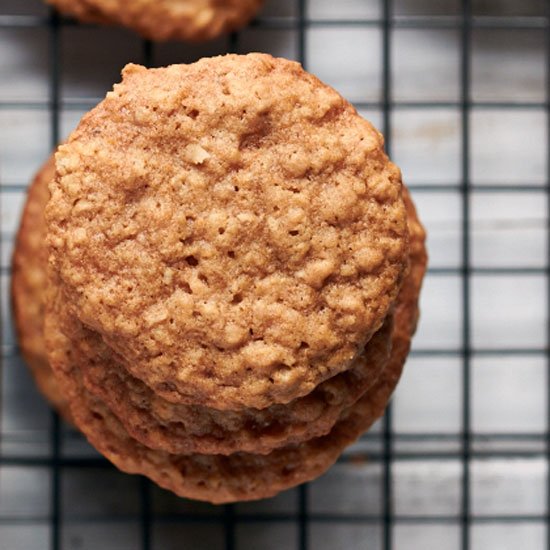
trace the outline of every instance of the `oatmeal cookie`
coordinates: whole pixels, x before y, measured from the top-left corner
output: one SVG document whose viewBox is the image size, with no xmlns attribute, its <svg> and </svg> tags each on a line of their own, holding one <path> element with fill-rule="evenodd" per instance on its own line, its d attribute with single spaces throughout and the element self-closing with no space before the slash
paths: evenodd
<svg viewBox="0 0 550 550">
<path fill-rule="evenodd" d="M 345 447 L 353 442 L 381 416 L 398 381 L 409 349 L 411 336 L 415 330 L 418 317 L 418 298 L 427 260 L 424 244 L 425 234 L 417 218 L 411 201 L 405 193 L 411 235 L 410 270 L 399 293 L 395 313 L 395 323 L 392 335 L 393 346 L 389 363 L 376 384 L 349 410 L 328 435 L 276 450 L 266 456 L 247 453 L 237 453 L 229 456 L 209 455 L 175 455 L 147 448 L 131 438 L 108 408 L 85 389 L 77 363 L 72 356 L 73 350 L 70 340 L 59 331 L 60 322 L 56 317 L 57 307 L 52 307 L 46 315 L 46 338 L 50 359 L 64 390 L 71 400 L 72 411 L 78 425 L 94 446 L 122 470 L 146 475 L 160 485 L 182 496 L 218 503 L 264 498 L 319 476 L 333 464 Z M 54 306 L 60 295 L 59 291 L 49 302 Z"/>
<path fill-rule="evenodd" d="M 381 329 L 372 337 L 362 354 L 356 359 L 352 368 L 327 380 L 309 394 L 285 405 L 273 405 L 263 410 L 221 411 L 200 406 L 172 404 L 159 397 L 139 380 L 133 377 L 124 368 L 116 368 L 116 357 L 97 334 L 82 329 L 74 318 L 67 316 L 70 320 L 62 329 L 67 333 L 76 332 L 71 344 L 81 357 L 77 359 L 86 388 L 106 403 L 116 415 L 130 435 L 147 446 L 176 454 L 229 454 L 239 451 L 266 454 L 275 448 L 327 434 L 338 419 L 342 412 L 356 401 L 376 380 L 387 362 L 390 351 L 392 319 L 388 318 Z M 53 156 L 41 170 L 30 188 L 14 259 L 13 296 L 21 346 L 44 394 L 60 408 L 61 401 L 66 417 L 70 409 L 57 389 L 48 364 L 43 341 L 43 307 L 47 256 L 44 244 L 45 233 L 43 211 L 49 195 L 47 186 L 54 174 Z"/>
<path fill-rule="evenodd" d="M 52 198 L 47 208 L 51 265 L 60 281 L 64 301 L 85 325 L 98 333 L 118 355 L 128 371 L 168 401 L 231 410 L 285 403 L 311 392 L 319 383 L 349 368 L 372 335 L 380 328 L 398 294 L 408 255 L 408 235 L 400 172 L 384 154 L 382 137 L 344 98 L 293 62 L 261 54 L 231 55 L 157 69 L 127 65 L 121 82 L 86 116 L 56 156 L 57 175 L 51 186 Z"/>
</svg>

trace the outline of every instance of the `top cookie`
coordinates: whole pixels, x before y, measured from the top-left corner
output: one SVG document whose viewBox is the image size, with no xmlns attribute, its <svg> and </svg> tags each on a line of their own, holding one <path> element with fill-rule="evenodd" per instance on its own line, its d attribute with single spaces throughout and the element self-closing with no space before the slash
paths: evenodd
<svg viewBox="0 0 550 550">
<path fill-rule="evenodd" d="M 408 253 L 408 232 L 399 170 L 386 158 L 381 135 L 341 96 L 305 71 L 296 63 L 259 54 L 204 59 L 194 64 L 149 70 L 130 64 L 123 72 L 123 82 L 86 116 L 56 156 L 57 171 L 46 213 L 49 228 L 50 262 L 74 315 L 95 331 L 123 358 L 126 368 L 169 401 L 234 410 L 283 403 L 310 392 L 317 384 L 345 369 L 382 323 L 398 292 Z"/>
<path fill-rule="evenodd" d="M 244 26 L 255 15 L 264 0 L 96 0 L 46 0 L 61 11 L 84 21 L 116 23 L 133 29 L 144 37 L 154 40 L 182 39 L 192 41 L 202 41 L 211 39 Z"/>
</svg>

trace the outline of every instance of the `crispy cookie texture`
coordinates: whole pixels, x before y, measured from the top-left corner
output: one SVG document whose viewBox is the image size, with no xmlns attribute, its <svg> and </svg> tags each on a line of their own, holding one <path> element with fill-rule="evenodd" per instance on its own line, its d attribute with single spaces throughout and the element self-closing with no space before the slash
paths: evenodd
<svg viewBox="0 0 550 550">
<path fill-rule="evenodd" d="M 122 82 L 86 116 L 56 156 L 57 175 L 51 186 L 52 197 L 47 207 L 51 267 L 59 279 L 64 299 L 81 322 L 98 333 L 122 360 L 127 370 L 168 401 L 230 410 L 284 403 L 311 392 L 319 383 L 347 369 L 385 319 L 399 291 L 408 256 L 408 235 L 400 172 L 384 153 L 382 136 L 336 92 L 292 62 L 261 54 L 203 59 L 197 63 L 150 70 L 131 64 L 124 69 Z"/>
<path fill-rule="evenodd" d="M 144 37 L 154 40 L 162 41 L 174 39 L 200 42 L 212 39 L 245 26 L 262 6 L 264 0 L 59 0 L 46 0 L 64 13 L 77 18 L 85 22 L 114 23 L 133 29 Z"/>
<path fill-rule="evenodd" d="M 49 197 L 48 184 L 56 173 L 53 155 L 39 170 L 29 188 L 27 198 L 16 239 L 12 263 L 11 293 L 15 327 L 21 352 L 41 392 L 66 420 L 70 420 L 70 410 L 67 402 L 56 383 L 49 365 L 45 349 L 43 328 L 44 316 L 44 300 L 47 282 L 46 267 L 48 254 L 45 245 L 45 230 L 44 209 Z"/>
<path fill-rule="evenodd" d="M 418 298 L 427 260 L 424 244 L 425 233 L 417 218 L 412 203 L 405 191 L 411 236 L 410 268 L 397 299 L 390 360 L 376 384 L 345 414 L 328 435 L 278 449 L 267 455 L 237 453 L 228 456 L 212 455 L 177 455 L 150 449 L 131 437 L 106 405 L 87 391 L 82 381 L 81 373 L 74 358 L 72 342 L 59 330 L 60 322 L 56 313 L 64 309 L 55 307 L 47 311 L 45 327 L 50 360 L 64 390 L 71 400 L 72 411 L 78 425 L 93 445 L 119 468 L 126 472 L 144 474 L 161 486 L 183 496 L 218 503 L 265 498 L 321 475 L 334 463 L 345 447 L 352 443 L 382 415 L 400 376 L 418 320 Z M 49 302 L 53 305 L 60 296 L 53 285 L 49 290 L 55 294 Z"/>
</svg>

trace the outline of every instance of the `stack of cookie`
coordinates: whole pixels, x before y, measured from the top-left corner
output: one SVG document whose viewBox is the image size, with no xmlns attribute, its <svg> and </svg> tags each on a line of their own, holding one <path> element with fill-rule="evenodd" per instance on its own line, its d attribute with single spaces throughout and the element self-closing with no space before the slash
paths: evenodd
<svg viewBox="0 0 550 550">
<path fill-rule="evenodd" d="M 259 54 L 204 59 L 197 63 L 150 70 L 130 64 L 123 72 L 123 81 L 88 115 L 37 177 L 30 192 L 14 256 L 13 298 L 21 346 L 44 392 L 59 405 L 61 393 L 66 399 L 65 412 L 95 447 L 123 471 L 144 474 L 179 495 L 216 502 L 263 498 L 322 474 L 342 451 L 381 415 L 401 373 L 418 317 L 418 296 L 426 262 L 424 235 L 397 168 L 384 155 L 382 136 L 339 95 L 293 62 Z"/>
<path fill-rule="evenodd" d="M 203 41 L 213 39 L 222 34 L 236 30 L 248 23 L 261 7 L 264 0 L 97 0 L 45 0 L 63 13 L 76 18 L 83 22 L 120 25 L 134 30 L 146 38 L 157 40 L 179 39 L 191 41 Z"/>
</svg>

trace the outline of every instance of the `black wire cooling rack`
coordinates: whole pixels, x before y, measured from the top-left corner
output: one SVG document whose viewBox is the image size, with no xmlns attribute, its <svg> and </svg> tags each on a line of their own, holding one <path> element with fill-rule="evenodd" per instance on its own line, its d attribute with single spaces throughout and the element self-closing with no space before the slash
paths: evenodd
<svg viewBox="0 0 550 550">
<path fill-rule="evenodd" d="M 139 549 L 204 548 L 367 549 L 443 548 L 467 550 L 521 547 L 534 550 L 550 548 L 550 496 L 548 471 L 550 460 L 548 377 L 550 373 L 548 317 L 550 313 L 549 244 L 550 176 L 548 164 L 550 61 L 550 2 L 455 1 L 415 3 L 429 7 L 415 12 L 414 1 L 372 1 L 374 16 L 348 17 L 348 1 L 328 11 L 332 16 L 315 19 L 311 9 L 317 0 L 286 1 L 283 15 L 274 8 L 251 23 L 251 31 L 291 34 L 297 59 L 308 69 L 312 45 L 307 34 L 319 28 L 332 29 L 344 36 L 355 28 L 377 30 L 380 94 L 354 102 L 360 110 L 377 113 L 390 155 L 395 151 L 395 114 L 407 109 L 426 114 L 447 109 L 457 115 L 456 180 L 411 183 L 412 195 L 424 204 L 435 194 L 456 196 L 457 236 L 455 265 L 433 263 L 426 281 L 452 278 L 458 285 L 456 302 L 459 332 L 456 346 L 416 346 L 411 359 L 416 363 L 452 361 L 456 362 L 457 430 L 399 431 L 390 408 L 381 423 L 338 462 L 356 472 L 369 467 L 369 474 L 353 484 L 359 494 L 373 493 L 368 499 L 339 493 L 338 477 L 302 486 L 270 502 L 214 507 L 174 498 L 143 479 L 117 473 L 106 461 L 91 451 L 78 435 L 45 408 L 27 375 L 13 373 L 24 371 L 10 328 L 8 288 L 9 256 L 15 225 L 2 229 L 2 423 L 0 455 L 0 549 Z M 92 29 L 31 2 L 0 0 L 0 34 L 14 32 L 41 33 L 47 53 L 36 52 L 46 66 L 47 90 L 45 100 L 0 98 L 0 116 L 23 109 L 46 114 L 50 145 L 53 149 L 65 132 L 62 126 L 65 109 L 80 113 L 95 103 L 82 98 L 67 105 L 61 90 L 67 51 L 62 46 L 62 34 L 68 29 Z M 478 181 L 473 173 L 474 153 L 480 145 L 472 120 L 475 113 L 535 113 L 543 122 L 544 143 L 540 143 L 545 171 L 537 181 Z M 479 431 L 474 424 L 477 361 L 522 363 L 533 360 L 541 364 L 540 385 L 544 392 L 536 429 Z M 540 38 L 544 92 L 535 98 L 478 98 L 472 91 L 474 35 L 517 31 Z M 497 204 L 503 194 L 513 199 L 532 195 L 546 213 L 535 223 L 545 242 L 541 261 L 535 264 L 482 265 L 476 260 L 473 206 L 478 198 Z M 537 278 L 544 310 L 542 336 L 535 345 L 487 344 L 475 334 L 477 309 L 485 307 L 474 281 L 485 281 L 485 288 L 504 276 L 519 290 L 527 278 Z M 433 100 L 397 94 L 395 34 L 407 30 L 422 32 L 440 31 L 454 34 L 457 44 L 454 69 L 457 80 L 456 97 Z M 528 479 L 536 469 L 536 505 L 525 504 L 523 477 L 509 490 L 499 491 L 498 484 L 521 466 Z M 28 182 L 2 179 L 3 215 L 13 216 L 12 196 L 22 196 Z M 215 51 L 243 52 L 250 48 L 240 32 L 216 42 Z M 155 66 L 161 46 L 142 40 L 139 55 L 127 60 Z M 441 478 L 428 498 L 421 488 L 432 483 L 439 463 L 454 467 L 449 485 Z M 13 121 L 0 126 L 3 163 L 8 164 Z M 398 473 L 402 463 L 422 466 L 403 489 Z M 476 470 L 496 462 L 505 469 L 484 479 Z M 188 62 L 204 51 L 181 45 L 177 46 Z M 36 410 L 37 427 L 25 424 L 29 409 Z M 478 491 L 489 490 L 487 507 L 478 504 Z M 422 80 L 432 68 L 420 64 L 416 78 Z M 0 90 L 9 84 L 10 71 L 1 74 Z M 400 502 L 407 490 L 410 507 L 404 511 Z M 434 505 L 426 512 L 425 499 L 434 498 Z M 428 321 L 432 312 L 427 305 L 422 313 Z M 503 497 L 508 503 L 503 511 L 498 503 Z M 343 501 L 344 511 L 333 503 Z M 19 9 L 28 3 L 34 9 Z"/>
</svg>

